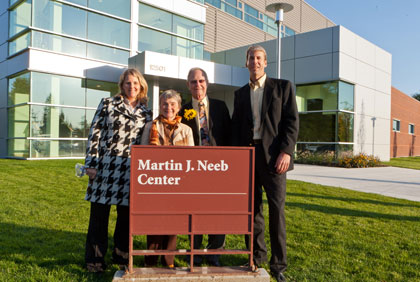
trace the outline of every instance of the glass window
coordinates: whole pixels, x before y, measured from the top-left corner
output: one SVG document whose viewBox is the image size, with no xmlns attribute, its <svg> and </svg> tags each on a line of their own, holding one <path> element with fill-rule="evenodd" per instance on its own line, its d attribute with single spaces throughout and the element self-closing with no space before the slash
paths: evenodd
<svg viewBox="0 0 420 282">
<path fill-rule="evenodd" d="M 89 8 L 95 9 L 103 12 L 117 16 L 123 18 L 130 19 L 130 14 L 131 0 L 114 0 L 110 1 L 96 0 L 89 0 L 88 5 L 89 3 Z"/>
<path fill-rule="evenodd" d="M 238 8 L 241 9 L 242 9 L 242 2 L 239 2 L 238 4 Z"/>
<path fill-rule="evenodd" d="M 139 21 L 142 25 L 143 24 L 164 30 L 170 32 L 172 31 L 172 14 L 168 12 L 140 3 L 139 4 Z"/>
<path fill-rule="evenodd" d="M 415 129 L 414 131 L 415 127 L 414 124 L 409 124 L 409 134 L 415 134 Z"/>
<path fill-rule="evenodd" d="M 32 102 L 51 104 L 79 106 L 85 106 L 85 90 L 82 85 L 82 79 L 41 73 L 33 72 L 32 75 Z"/>
<path fill-rule="evenodd" d="M 261 29 L 263 29 L 263 23 L 257 19 L 253 17 L 248 15 L 249 14 L 245 14 L 244 16 L 244 20 L 249 23 Z"/>
<path fill-rule="evenodd" d="M 87 6 L 87 4 L 88 0 L 67 0 L 65 1 L 69 2 L 79 5 L 83 6 Z"/>
<path fill-rule="evenodd" d="M 336 112 L 327 112 L 321 113 L 311 113 L 299 114 L 299 132 L 298 141 L 303 142 L 336 142 L 335 138 L 336 126 Z"/>
<path fill-rule="evenodd" d="M 10 42 L 9 43 L 9 55 L 15 54 L 16 53 L 29 47 L 31 42 L 31 32 L 28 31 L 28 32 L 22 35 Z"/>
<path fill-rule="evenodd" d="M 81 41 L 45 33 L 34 31 L 32 32 L 33 40 L 33 47 L 35 47 L 47 50 L 68 54 L 84 57 L 86 57 L 86 42 Z"/>
<path fill-rule="evenodd" d="M 14 78 L 9 78 L 8 83 L 8 105 L 12 105 L 24 103 L 29 102 L 30 96 L 30 74 L 29 72 L 13 77 Z"/>
<path fill-rule="evenodd" d="M 89 107 L 97 108 L 102 98 L 105 98 L 113 96 L 119 92 L 118 85 L 117 83 L 106 82 L 93 80 L 87 80 L 86 83 L 86 106 Z"/>
<path fill-rule="evenodd" d="M 31 140 L 31 158 L 45 158 L 68 157 L 83 157 L 85 154 L 87 141 L 83 140 Z"/>
<path fill-rule="evenodd" d="M 331 152 L 335 152 L 336 148 L 339 145 L 337 144 L 333 144 L 305 143 L 298 143 L 297 146 L 297 150 L 298 152 L 309 151 L 313 153 L 320 153 Z"/>
<path fill-rule="evenodd" d="M 239 10 L 229 5 L 227 5 L 224 3 L 222 3 L 222 10 L 240 19 L 242 19 L 242 11 Z"/>
<path fill-rule="evenodd" d="M 156 31 L 143 27 L 139 27 L 139 36 L 138 34 L 139 41 L 138 48 L 139 52 L 147 50 L 167 54 L 172 54 L 171 49 L 171 35 Z"/>
<path fill-rule="evenodd" d="M 400 121 L 398 120 L 393 119 L 393 131 L 395 131 L 399 132 L 400 130 Z"/>
<path fill-rule="evenodd" d="M 173 15 L 173 27 L 172 32 L 182 36 L 202 41 L 204 37 L 203 32 L 204 32 L 204 28 L 203 24 L 194 21 L 175 15 Z"/>
<path fill-rule="evenodd" d="M 203 60 L 203 44 L 198 43 L 185 39 L 173 36 L 172 38 L 174 49 L 173 47 L 172 54 L 174 55 Z"/>
<path fill-rule="evenodd" d="M 286 26 L 285 27 L 285 35 L 287 36 L 291 36 L 295 35 L 295 31 Z"/>
<path fill-rule="evenodd" d="M 8 141 L 7 139 L 8 147 L 8 156 L 25 158 L 29 157 L 29 140 L 27 139 L 9 139 Z"/>
<path fill-rule="evenodd" d="M 28 0 L 22 3 L 9 13 L 9 37 L 11 37 L 31 25 L 31 2 L 32 1 Z"/>
<path fill-rule="evenodd" d="M 354 115 L 349 113 L 339 112 L 338 115 L 338 142 L 353 142 L 353 135 L 354 129 L 353 131 L 354 125 L 353 127 L 354 121 Z"/>
<path fill-rule="evenodd" d="M 44 106 L 32 105 L 31 110 L 31 130 L 32 128 L 31 137 L 58 138 L 58 137 L 67 138 L 81 138 L 85 137 L 85 128 L 86 124 L 85 119 L 85 110 L 83 109 L 66 108 L 58 107 Z"/>
<path fill-rule="evenodd" d="M 95 44 L 88 43 L 87 46 L 87 57 L 90 58 L 106 61 L 109 61 L 121 64 L 127 65 L 129 56 L 129 52 L 124 50 L 120 50 L 120 49 L 103 46 Z"/>
<path fill-rule="evenodd" d="M 25 106 L 21 106 L 13 107 L 8 109 L 8 137 L 10 138 L 21 137 L 29 137 L 29 105 L 23 105 Z"/>
<path fill-rule="evenodd" d="M 129 48 L 130 36 L 130 25 L 129 23 L 107 17 L 98 14 L 92 13 L 88 13 L 88 39 L 109 44 L 114 46 L 118 46 L 126 48 Z"/>
<path fill-rule="evenodd" d="M 339 109 L 342 110 L 354 111 L 354 85 L 340 81 L 339 82 Z"/>
<path fill-rule="evenodd" d="M 245 13 L 246 13 L 258 19 L 259 18 L 259 14 L 258 10 L 257 10 L 254 8 L 246 4 L 245 5 Z"/>
<path fill-rule="evenodd" d="M 296 94 L 296 98 L 299 111 L 304 112 L 308 111 L 327 110 L 337 110 L 337 97 L 338 91 L 337 86 L 338 86 L 337 82 L 332 82 L 328 83 L 309 85 L 297 86 Z"/>
<path fill-rule="evenodd" d="M 237 0 L 224 0 L 225 2 L 235 7 L 237 6 Z"/>
<path fill-rule="evenodd" d="M 220 9 L 221 7 L 221 1 L 219 0 L 205 0 L 205 3 L 209 4 L 216 7 Z"/>
<path fill-rule="evenodd" d="M 86 22 L 87 12 L 84 10 L 59 3 L 54 1 L 42 0 L 34 0 L 34 26 L 40 28 L 60 33 L 83 38 L 86 38 Z"/>
</svg>

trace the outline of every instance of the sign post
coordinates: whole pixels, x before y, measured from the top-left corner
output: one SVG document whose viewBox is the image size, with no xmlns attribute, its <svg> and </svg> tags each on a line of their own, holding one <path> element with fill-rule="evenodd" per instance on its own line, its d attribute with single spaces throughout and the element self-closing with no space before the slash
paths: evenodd
<svg viewBox="0 0 420 282">
<path fill-rule="evenodd" d="M 204 147 L 162 146 L 143 146 L 137 145 L 132 147 L 131 160 L 130 211 L 129 272 L 133 273 L 133 255 L 190 255 L 190 271 L 193 272 L 193 259 L 194 255 L 223 254 L 248 254 L 250 267 L 253 266 L 252 252 L 253 248 L 252 239 L 249 249 L 234 250 L 228 249 L 207 250 L 203 249 L 194 249 L 193 242 L 194 236 L 198 234 L 246 234 L 252 237 L 253 231 L 253 202 L 254 164 L 254 148 L 238 147 Z M 170 251 L 166 250 L 153 251 L 149 250 L 133 250 L 133 236 L 144 235 L 176 235 L 186 234 L 191 236 L 190 249 Z"/>
</svg>

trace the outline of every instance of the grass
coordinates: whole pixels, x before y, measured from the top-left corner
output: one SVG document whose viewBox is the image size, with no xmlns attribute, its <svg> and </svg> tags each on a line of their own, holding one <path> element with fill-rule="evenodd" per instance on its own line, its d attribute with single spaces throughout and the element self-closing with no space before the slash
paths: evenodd
<svg viewBox="0 0 420 282">
<path fill-rule="evenodd" d="M 420 203 L 296 181 L 288 181 L 286 208 L 288 259 L 289 267 L 285 274 L 289 281 L 420 281 Z M 74 176 L 74 160 L 23 161 L 11 160 L 0 160 L 0 197 L 2 201 L 0 208 L 0 281 L 111 281 L 117 266 L 110 266 L 105 273 L 100 275 L 87 273 L 84 268 L 84 246 L 89 214 L 89 203 L 83 200 L 86 187 L 86 178 L 79 179 Z M 246 256 L 222 256 L 221 261 L 223 265 L 240 265 L 247 261 Z M 244 248 L 243 237 L 228 235 L 227 248 Z M 112 246 L 112 229 L 115 224 L 115 211 L 113 208 L 110 226 L 110 246 Z M 186 247 L 189 239 L 181 235 L 178 241 L 180 247 Z M 187 265 L 182 258 L 177 257 L 177 265 Z M 138 257 L 135 264 L 142 264 L 142 258 Z M 140 238 L 136 245 L 144 245 Z M 110 262 L 110 251 L 105 259 Z"/>
<path fill-rule="evenodd" d="M 383 162 L 383 164 L 396 167 L 407 168 L 420 170 L 420 156 L 416 156 L 418 157 L 405 157 L 395 158 L 391 158 L 389 162 Z"/>
</svg>

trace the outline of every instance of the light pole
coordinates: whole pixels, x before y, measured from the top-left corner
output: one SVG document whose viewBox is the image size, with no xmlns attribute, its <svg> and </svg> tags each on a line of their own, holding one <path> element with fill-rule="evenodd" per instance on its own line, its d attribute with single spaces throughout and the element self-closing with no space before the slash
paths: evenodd
<svg viewBox="0 0 420 282">
<path fill-rule="evenodd" d="M 275 22 L 277 25 L 278 30 L 277 37 L 277 78 L 280 78 L 281 70 L 281 41 L 280 43 L 281 35 L 281 27 L 283 20 L 283 14 L 292 10 L 294 6 L 288 3 L 279 2 L 275 2 L 266 6 L 266 10 L 270 12 L 275 12 L 276 14 L 276 18 Z"/>
</svg>

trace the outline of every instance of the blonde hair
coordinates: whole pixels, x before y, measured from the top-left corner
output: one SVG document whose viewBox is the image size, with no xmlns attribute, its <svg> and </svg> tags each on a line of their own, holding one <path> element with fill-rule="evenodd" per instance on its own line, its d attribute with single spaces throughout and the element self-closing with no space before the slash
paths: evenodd
<svg viewBox="0 0 420 282">
<path fill-rule="evenodd" d="M 136 69 L 132 68 L 126 70 L 121 74 L 118 85 L 119 86 L 120 94 L 125 95 L 123 88 L 123 85 L 128 76 L 131 75 L 137 78 L 140 84 L 140 90 L 137 96 L 137 101 L 138 101 L 142 104 L 146 105 L 148 100 L 147 94 L 148 90 L 148 86 L 146 81 L 142 74 Z"/>
<path fill-rule="evenodd" d="M 253 52 L 260 51 L 264 53 L 264 59 L 267 60 L 267 56 L 266 51 L 261 45 L 253 45 L 249 47 L 246 52 L 246 64 L 247 64 L 249 56 L 250 53 Z"/>
</svg>

